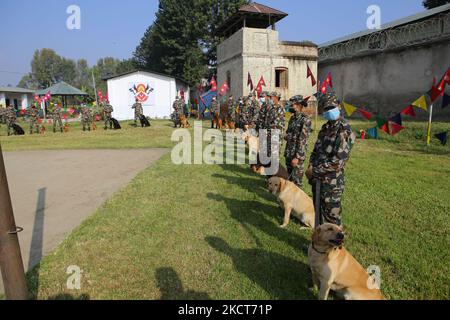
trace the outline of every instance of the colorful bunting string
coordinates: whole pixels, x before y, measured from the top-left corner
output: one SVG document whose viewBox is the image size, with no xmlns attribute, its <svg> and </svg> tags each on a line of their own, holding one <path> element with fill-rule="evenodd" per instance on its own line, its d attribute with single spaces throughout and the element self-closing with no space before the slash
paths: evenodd
<svg viewBox="0 0 450 320">
<path fill-rule="evenodd" d="M 373 117 L 371 113 L 360 108 L 360 109 L 357 110 L 361 113 L 362 116 L 368 120 L 372 120 Z"/>
<path fill-rule="evenodd" d="M 375 128 L 368 129 L 366 133 L 371 137 L 375 139 L 378 139 L 378 127 L 373 127 Z"/>
<path fill-rule="evenodd" d="M 427 102 L 426 97 L 427 96 L 423 95 L 421 97 L 411 104 L 414 106 L 423 109 L 423 110 L 428 112 L 428 106 Z"/>
<path fill-rule="evenodd" d="M 390 134 L 393 136 L 394 136 L 404 129 L 406 129 L 403 126 L 396 123 L 394 122 L 389 123 L 391 124 L 391 130 Z"/>
<path fill-rule="evenodd" d="M 344 103 L 344 108 L 348 116 L 351 117 L 354 113 L 355 112 L 357 111 L 357 107 L 354 106 L 344 102 L 343 105 Z"/>
<path fill-rule="evenodd" d="M 401 113 L 400 113 L 398 114 L 397 114 L 389 119 L 389 121 L 397 124 L 398 125 L 402 126 L 402 120 Z"/>
<path fill-rule="evenodd" d="M 447 143 L 448 136 L 448 132 L 441 132 L 443 133 L 436 134 L 435 137 L 440 141 L 443 146 L 445 146 Z"/>
</svg>

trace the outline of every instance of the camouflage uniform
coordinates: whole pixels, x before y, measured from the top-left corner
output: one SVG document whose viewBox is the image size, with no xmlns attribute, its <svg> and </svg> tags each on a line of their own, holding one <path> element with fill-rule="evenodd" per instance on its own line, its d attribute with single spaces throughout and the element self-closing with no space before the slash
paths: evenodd
<svg viewBox="0 0 450 320">
<path fill-rule="evenodd" d="M 259 113 L 262 107 L 255 94 L 253 96 L 249 96 L 250 100 L 250 107 L 251 123 L 250 125 L 254 127 L 252 128 L 256 128 L 258 124 L 259 118 Z"/>
<path fill-rule="evenodd" d="M 39 109 L 32 105 L 28 113 L 29 117 L 30 129 L 30 134 L 33 134 L 33 129 L 36 128 L 36 133 L 40 134 L 39 133 L 39 113 Z"/>
<path fill-rule="evenodd" d="M 137 125 L 137 121 L 139 120 L 140 122 L 140 119 L 143 114 L 143 107 L 141 103 L 137 102 L 132 106 L 132 110 L 133 108 L 135 112 L 134 121 L 135 125 Z M 106 127 L 106 123 L 105 121 L 105 125 Z"/>
<path fill-rule="evenodd" d="M 214 126 L 214 119 L 216 114 L 219 113 L 220 113 L 220 105 L 218 101 L 217 100 L 213 100 L 210 107 L 211 124 L 211 128 L 215 127 Z"/>
<path fill-rule="evenodd" d="M 290 181 L 294 182 L 298 187 L 303 188 L 304 163 L 306 158 L 309 137 L 311 132 L 312 122 L 304 113 L 294 113 L 291 117 L 288 126 L 285 139 L 287 143 L 285 152 L 286 164 L 287 169 L 290 176 Z M 301 103 L 303 100 L 303 96 L 297 96 L 291 99 L 291 103 Z M 295 159 L 298 159 L 298 165 L 294 167 L 291 162 Z"/>
<path fill-rule="evenodd" d="M 285 122 L 285 111 L 284 107 L 279 104 L 281 103 L 273 104 L 272 102 L 272 107 L 269 109 L 266 121 L 268 129 L 270 129 L 268 132 L 268 145 L 269 154 L 270 156 L 274 150 L 279 156 L 283 140 L 281 137 L 282 132 L 284 132 Z M 278 138 L 279 144 L 277 149 L 272 150 L 272 144 L 271 139 L 273 134 L 273 130 L 279 130 L 279 136 Z M 273 92 L 271 96 L 279 96 L 279 93 Z"/>
<path fill-rule="evenodd" d="M 3 106 L 0 106 L 0 124 L 6 123 L 6 108 L 3 108 Z"/>
<path fill-rule="evenodd" d="M 310 160 L 310 165 L 313 171 L 312 186 L 316 181 L 320 181 L 320 205 L 321 217 L 327 222 L 339 225 L 342 223 L 341 216 L 342 211 L 341 204 L 341 200 L 344 190 L 345 183 L 344 178 L 344 171 L 345 165 L 349 158 L 351 150 L 356 138 L 348 122 L 342 118 L 335 121 L 328 121 L 321 129 Z M 323 95 L 319 100 L 319 107 L 324 108 L 332 106 L 340 106 L 336 97 L 332 94 Z M 313 186 L 313 194 L 316 190 Z"/>
<path fill-rule="evenodd" d="M 55 106 L 53 110 L 52 111 L 53 130 L 54 134 L 56 132 L 56 128 L 57 124 L 58 124 L 61 134 L 63 131 L 62 119 L 61 108 L 60 106 Z"/>
<path fill-rule="evenodd" d="M 236 115 L 236 108 L 234 100 L 231 96 L 230 99 L 228 101 L 228 114 L 227 114 L 230 120 L 235 121 Z"/>
<path fill-rule="evenodd" d="M 241 105 L 240 103 L 239 118 L 240 127 L 244 130 L 245 126 L 249 126 L 252 125 L 253 119 L 251 109 L 251 102 L 249 98 L 246 98 Z"/>
<path fill-rule="evenodd" d="M 109 129 L 113 130 L 112 113 L 114 110 L 112 106 L 108 103 L 107 102 L 104 106 L 103 113 L 104 113 L 105 121 L 104 129 L 107 130 L 109 124 Z"/>
<path fill-rule="evenodd" d="M 180 120 L 180 116 L 181 116 L 183 111 L 182 108 L 180 101 L 181 100 L 177 97 L 173 104 L 173 107 L 174 111 L 171 115 L 171 119 L 174 123 L 175 128 L 176 127 L 179 125 L 181 125 Z"/>
<path fill-rule="evenodd" d="M 87 107 L 83 107 L 81 110 L 81 118 L 83 129 L 83 131 L 86 131 L 86 126 L 88 129 L 88 131 L 91 131 L 91 125 L 92 119 L 91 110 Z"/>
<path fill-rule="evenodd" d="M 14 133 L 13 125 L 16 121 L 16 112 L 14 107 L 10 106 L 9 107 L 5 109 L 4 115 L 6 122 L 7 131 L 7 135 L 9 136 Z"/>
</svg>

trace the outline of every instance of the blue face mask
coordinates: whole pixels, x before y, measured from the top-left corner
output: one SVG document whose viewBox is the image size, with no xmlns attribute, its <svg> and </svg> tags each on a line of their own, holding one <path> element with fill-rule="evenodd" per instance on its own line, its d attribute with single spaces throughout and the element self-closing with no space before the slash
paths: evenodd
<svg viewBox="0 0 450 320">
<path fill-rule="evenodd" d="M 335 108 L 335 109 L 330 110 L 324 113 L 323 112 L 323 116 L 326 120 L 331 121 L 335 121 L 339 119 L 340 117 L 340 112 L 339 108 Z"/>
</svg>

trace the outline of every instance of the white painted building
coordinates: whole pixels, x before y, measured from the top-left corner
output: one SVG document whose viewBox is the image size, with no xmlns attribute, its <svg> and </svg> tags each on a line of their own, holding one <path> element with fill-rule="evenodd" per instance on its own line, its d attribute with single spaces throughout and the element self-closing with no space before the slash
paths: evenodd
<svg viewBox="0 0 450 320">
<path fill-rule="evenodd" d="M 14 87 L 0 87 L 0 108 L 5 108 L 10 105 L 14 106 L 16 110 L 25 109 L 33 102 L 34 95 L 34 91 L 22 88 Z"/>
<path fill-rule="evenodd" d="M 169 118 L 172 111 L 172 105 L 177 95 L 184 93 L 185 102 L 188 103 L 190 93 L 188 85 L 181 81 L 171 76 L 149 71 L 142 71 L 138 70 L 103 79 L 107 82 L 108 95 L 110 103 L 114 107 L 113 117 L 119 120 L 129 120 L 134 119 L 134 110 L 132 106 L 137 98 L 143 106 L 144 115 L 156 119 L 160 119 Z"/>
</svg>

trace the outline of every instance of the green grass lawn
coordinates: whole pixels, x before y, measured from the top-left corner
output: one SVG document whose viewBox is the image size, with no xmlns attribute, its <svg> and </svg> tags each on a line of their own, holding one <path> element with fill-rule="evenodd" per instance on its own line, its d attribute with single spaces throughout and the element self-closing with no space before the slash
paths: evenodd
<svg viewBox="0 0 450 320">
<path fill-rule="evenodd" d="M 301 230 L 298 224 L 292 223 L 287 230 L 279 229 L 283 215 L 273 196 L 267 192 L 265 179 L 249 172 L 248 166 L 216 165 L 174 166 L 168 154 L 151 167 L 142 172 L 128 185 L 110 199 L 79 227 L 50 255 L 28 275 L 31 296 L 43 299 L 316 299 L 308 290 L 310 279 L 306 255 L 302 247 L 310 243 L 311 231 Z M 382 133 L 380 140 L 357 141 L 347 168 L 343 215 L 348 235 L 347 248 L 364 266 L 377 265 L 381 268 L 383 294 L 390 299 L 450 299 L 449 271 L 450 147 L 442 147 L 436 141 L 428 149 L 418 137 L 426 131 L 425 123 L 405 123 L 407 129 L 396 137 L 388 137 Z M 0 138 L 5 150 L 92 148 L 171 147 L 169 122 L 159 121 L 149 130 L 127 127 L 121 132 L 96 132 L 91 135 L 71 131 L 66 137 L 45 136 Z M 83 270 L 81 291 L 66 290 L 66 268 L 76 264 Z M 450 128 L 449 124 L 435 124 L 434 134 Z M 354 121 L 353 129 L 369 128 L 372 124 Z M 315 138 L 314 134 L 309 145 L 311 150 Z"/>
</svg>

